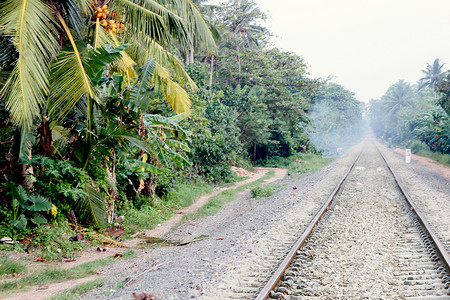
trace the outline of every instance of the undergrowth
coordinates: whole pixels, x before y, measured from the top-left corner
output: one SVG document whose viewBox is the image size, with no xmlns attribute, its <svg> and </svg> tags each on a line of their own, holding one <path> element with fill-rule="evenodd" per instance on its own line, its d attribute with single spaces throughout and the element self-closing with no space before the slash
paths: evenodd
<svg viewBox="0 0 450 300">
<path fill-rule="evenodd" d="M 268 167 L 287 168 L 290 174 L 301 173 L 305 173 L 314 172 L 326 165 L 333 159 L 331 158 L 326 158 L 316 154 L 308 153 L 299 153 L 288 158 L 282 157 L 273 157 L 263 160 L 258 161 L 257 165 Z"/>
<path fill-rule="evenodd" d="M 275 189 L 271 186 L 259 186 L 252 189 L 251 188 L 251 192 L 252 198 L 260 198 L 269 196 L 273 194 L 274 190 Z"/>
<path fill-rule="evenodd" d="M 104 279 L 97 279 L 92 281 L 84 283 L 78 285 L 74 288 L 49 298 L 49 300 L 60 300 L 75 299 L 79 297 L 81 295 L 93 289 L 98 287 L 102 287 L 104 283 Z"/>
<path fill-rule="evenodd" d="M 88 262 L 69 269 L 63 269 L 56 267 L 49 267 L 45 269 L 18 279 L 0 283 L 0 297 L 3 297 L 2 293 L 20 290 L 30 286 L 40 285 L 44 285 L 56 282 L 60 282 L 69 280 L 73 280 L 90 276 L 96 274 L 99 269 L 104 266 L 113 262 L 114 260 L 122 258 L 128 258 L 135 255 L 134 251 L 129 251 L 122 254 L 119 258 L 109 257 Z"/>
</svg>

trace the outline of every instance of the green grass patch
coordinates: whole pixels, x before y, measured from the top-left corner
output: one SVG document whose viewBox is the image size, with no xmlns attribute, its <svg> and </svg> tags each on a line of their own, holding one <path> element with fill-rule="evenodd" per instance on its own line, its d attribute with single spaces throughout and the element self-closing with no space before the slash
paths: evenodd
<svg viewBox="0 0 450 300">
<path fill-rule="evenodd" d="M 273 186 L 257 186 L 259 187 L 252 188 L 251 191 L 252 198 L 260 198 L 269 196 L 273 194 L 274 190 Z"/>
<path fill-rule="evenodd" d="M 7 258 L 2 258 L 4 259 L 0 259 L 0 275 L 15 274 L 13 273 L 18 274 L 22 273 L 26 270 L 26 266 L 18 262 L 10 260 Z"/>
<path fill-rule="evenodd" d="M 124 223 L 126 231 L 125 239 L 139 230 L 154 228 L 157 225 L 169 219 L 180 209 L 188 206 L 194 202 L 200 196 L 213 191 L 213 185 L 202 183 L 192 183 L 190 184 L 178 184 L 173 191 L 170 191 L 165 199 L 154 198 L 154 199 L 143 205 L 138 209 L 133 207 L 131 204 L 126 206 L 118 213 L 125 215 L 126 218 Z"/>
<path fill-rule="evenodd" d="M 436 153 L 429 151 L 425 150 L 421 150 L 414 154 L 421 156 L 427 157 L 432 159 L 441 164 L 443 164 L 449 166 L 450 166 L 450 154 L 446 154 Z"/>
<path fill-rule="evenodd" d="M 0 283 L 0 293 L 15 291 L 23 289 L 27 287 L 39 285 L 44 285 L 52 283 L 83 278 L 96 274 L 99 269 L 104 266 L 111 263 L 117 259 L 111 256 L 106 258 L 100 259 L 85 263 L 70 269 L 63 269 L 56 267 L 50 267 L 38 272 L 26 276 L 19 279 Z M 122 257 L 126 258 L 134 256 L 134 251 L 124 252 Z M 4 295 L 0 294 L 0 298 Z"/>
<path fill-rule="evenodd" d="M 232 201 L 236 198 L 238 193 L 245 190 L 254 188 L 260 185 L 267 179 L 271 178 L 275 175 L 275 171 L 271 170 L 272 171 L 267 172 L 264 176 L 257 180 L 238 187 L 234 189 L 230 189 L 222 192 L 215 196 L 211 198 L 207 204 L 200 208 L 197 212 L 183 216 L 181 223 L 176 225 L 178 226 L 186 222 L 186 221 L 195 219 L 216 214 L 224 204 Z"/>
<path fill-rule="evenodd" d="M 97 279 L 92 281 L 78 285 L 72 289 L 59 294 L 49 298 L 49 300 L 62 300 L 75 299 L 82 295 L 83 294 L 93 289 L 98 287 L 102 287 L 104 283 L 104 279 Z"/>
<path fill-rule="evenodd" d="M 298 173 L 310 173 L 314 172 L 318 170 L 322 167 L 326 165 L 334 159 L 330 158 L 325 158 L 319 155 L 308 153 L 299 153 L 288 158 L 280 157 L 271 157 L 265 160 L 258 161 L 257 164 L 261 166 L 268 167 L 287 168 L 289 173 L 293 174 Z"/>
</svg>

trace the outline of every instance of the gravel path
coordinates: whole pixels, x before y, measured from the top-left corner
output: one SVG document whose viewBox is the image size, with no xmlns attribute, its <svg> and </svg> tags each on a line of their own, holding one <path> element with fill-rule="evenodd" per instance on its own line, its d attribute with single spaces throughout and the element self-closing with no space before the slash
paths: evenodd
<svg viewBox="0 0 450 300">
<path fill-rule="evenodd" d="M 241 292 L 257 281 L 252 274 L 253 270 L 263 263 L 270 267 L 275 265 L 277 261 L 271 261 L 272 253 L 277 249 L 286 247 L 293 240 L 293 236 L 300 233 L 330 193 L 358 152 L 365 145 L 361 144 L 314 174 L 290 176 L 276 183 L 281 186 L 272 196 L 260 199 L 251 199 L 249 192 L 241 194 L 237 200 L 225 205 L 217 215 L 189 222 L 165 237 L 172 239 L 188 240 L 201 235 L 207 235 L 211 238 L 180 247 L 162 247 L 154 249 L 137 250 L 137 257 L 108 267 L 103 271 L 108 275 L 104 287 L 91 291 L 80 299 L 133 299 L 132 293 L 144 292 L 153 294 L 159 299 L 219 299 L 242 298 Z M 401 180 L 405 177 L 423 184 L 429 182 L 424 188 L 428 198 L 439 198 L 449 209 L 448 182 L 440 179 L 438 175 L 430 176 L 431 170 L 424 170 L 413 162 L 410 166 L 404 166 L 399 169 L 406 168 L 405 174 L 398 174 Z M 388 159 L 397 160 L 396 164 L 401 165 L 401 157 L 385 148 L 383 152 L 389 152 Z M 135 278 L 129 285 L 122 287 L 123 283 Z M 442 190 L 442 186 L 446 186 L 447 190 Z M 422 181 L 419 176 L 426 176 Z M 430 208 L 429 214 L 434 214 Z M 425 202 L 424 207 L 429 207 Z"/>
</svg>

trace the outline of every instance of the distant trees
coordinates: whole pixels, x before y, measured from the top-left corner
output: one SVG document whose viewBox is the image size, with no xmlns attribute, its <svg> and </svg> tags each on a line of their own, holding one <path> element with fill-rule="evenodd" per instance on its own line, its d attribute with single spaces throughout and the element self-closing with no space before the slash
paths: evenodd
<svg viewBox="0 0 450 300">
<path fill-rule="evenodd" d="M 426 87 L 432 88 L 433 90 L 437 90 L 437 86 L 436 86 L 445 76 L 445 72 L 443 68 L 445 64 L 441 64 L 439 60 L 439 58 L 436 58 L 432 64 L 427 64 L 427 65 L 426 69 L 421 71 L 426 75 L 423 78 L 419 79 L 418 84 L 418 90 L 422 89 Z"/>
<path fill-rule="evenodd" d="M 357 101 L 353 93 L 347 90 L 341 85 L 334 83 L 327 83 L 324 89 L 320 90 L 316 95 L 315 103 L 311 115 L 313 127 L 311 135 L 312 142 L 321 150 L 328 154 L 335 154 L 337 148 L 344 148 L 352 145 L 361 138 L 364 131 L 362 116 L 363 103 Z"/>
<path fill-rule="evenodd" d="M 370 111 L 369 115 L 372 127 L 376 135 L 391 139 L 393 143 L 400 145 L 412 147 L 415 141 L 419 140 L 426 144 L 430 150 L 445 153 L 450 153 L 450 137 L 448 100 L 450 93 L 448 79 L 442 69 L 444 65 L 437 59 L 431 64 L 427 64 L 427 68 L 423 72 L 427 75 L 418 81 L 417 88 L 402 80 L 390 86 L 386 94 L 378 100 L 373 100 L 370 104 Z"/>
</svg>

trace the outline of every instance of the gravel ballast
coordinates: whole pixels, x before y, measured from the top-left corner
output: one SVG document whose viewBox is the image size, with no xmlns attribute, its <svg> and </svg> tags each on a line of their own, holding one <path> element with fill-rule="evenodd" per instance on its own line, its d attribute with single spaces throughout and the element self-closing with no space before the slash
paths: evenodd
<svg viewBox="0 0 450 300">
<path fill-rule="evenodd" d="M 180 247 L 162 247 L 154 249 L 139 249 L 135 258 L 123 261 L 105 268 L 103 272 L 107 275 L 103 287 L 83 295 L 80 299 L 134 299 L 132 292 L 153 294 L 159 299 L 221 299 L 238 298 L 249 288 L 249 298 L 253 291 L 250 287 L 257 284 L 260 279 L 252 274 L 263 264 L 268 270 L 276 265 L 273 254 L 287 248 L 297 235 L 301 233 L 320 206 L 326 199 L 364 144 L 361 144 L 312 175 L 293 175 L 275 183 L 282 186 L 271 196 L 259 199 L 252 199 L 249 192 L 243 194 L 236 200 L 224 206 L 217 215 L 189 222 L 167 235 L 168 239 L 189 240 L 202 235 L 209 235 L 208 239 Z M 402 163 L 402 157 L 388 149 L 382 148 L 383 151 L 414 200 L 417 196 L 426 195 L 426 199 L 420 199 L 420 208 L 427 217 L 440 213 L 450 215 L 449 194 L 448 182 L 437 174 L 423 166 L 413 163 L 407 166 Z M 440 222 L 429 219 L 439 234 L 445 237 L 448 246 L 450 233 L 440 226 Z M 414 192 L 410 191 L 411 186 L 417 186 Z M 440 199 L 431 203 L 427 203 L 431 199 Z M 127 282 L 131 282 L 126 286 L 122 285 Z"/>
</svg>

